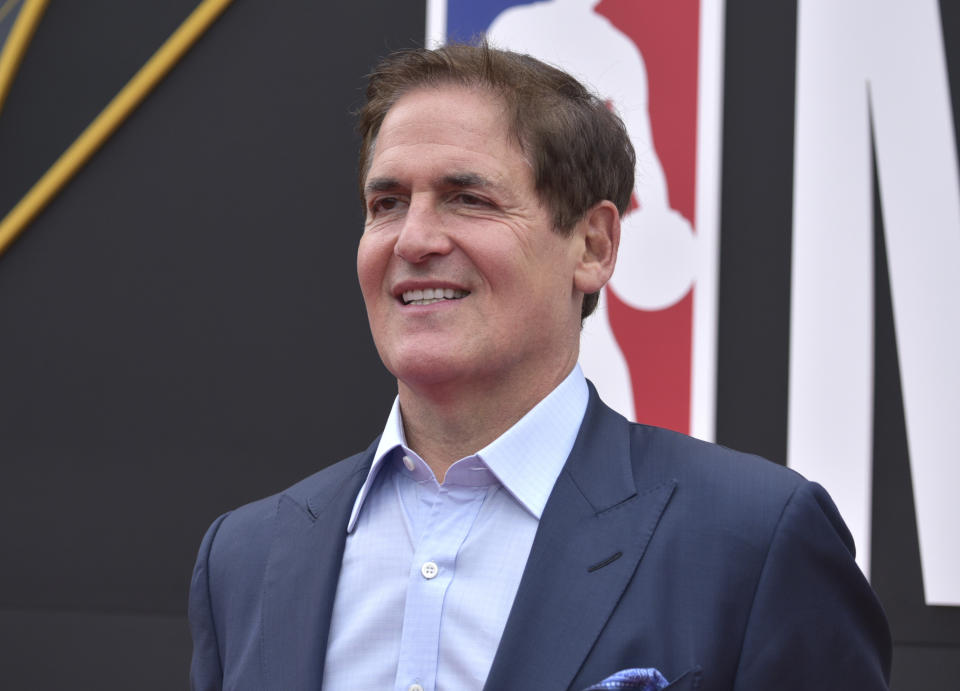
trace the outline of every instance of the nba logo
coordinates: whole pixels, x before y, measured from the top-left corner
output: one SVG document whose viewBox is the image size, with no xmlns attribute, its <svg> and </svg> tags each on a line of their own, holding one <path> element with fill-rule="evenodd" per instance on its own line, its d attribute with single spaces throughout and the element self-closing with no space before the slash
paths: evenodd
<svg viewBox="0 0 960 691">
<path fill-rule="evenodd" d="M 608 103 L 623 119 L 637 154 L 636 180 L 629 210 L 622 220 L 621 242 L 616 272 L 602 293 L 596 314 L 585 321 L 579 362 L 606 402 L 630 419 L 712 439 L 714 434 L 716 298 L 722 9 L 716 1 L 703 9 L 699 0 L 643 1 L 613 0 L 553 0 L 531 2 L 448 0 L 428 2 L 428 39 L 433 43 L 485 36 L 492 46 L 529 54 L 572 73 Z"/>
</svg>

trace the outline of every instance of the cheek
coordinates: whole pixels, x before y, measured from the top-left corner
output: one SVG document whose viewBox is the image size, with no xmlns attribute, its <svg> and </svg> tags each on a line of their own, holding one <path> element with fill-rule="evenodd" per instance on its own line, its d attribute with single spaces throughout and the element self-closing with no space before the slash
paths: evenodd
<svg viewBox="0 0 960 691">
<path fill-rule="evenodd" d="M 357 273 L 360 286 L 365 300 L 368 301 L 378 292 L 381 287 L 391 252 L 384 242 L 365 234 L 360 241 L 357 254 Z"/>
</svg>

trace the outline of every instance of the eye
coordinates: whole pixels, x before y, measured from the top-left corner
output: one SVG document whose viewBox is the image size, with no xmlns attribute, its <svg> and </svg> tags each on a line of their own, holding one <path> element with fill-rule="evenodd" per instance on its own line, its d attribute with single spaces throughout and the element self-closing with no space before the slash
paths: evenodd
<svg viewBox="0 0 960 691">
<path fill-rule="evenodd" d="M 453 195 L 453 200 L 458 203 L 468 207 L 489 207 L 493 205 L 487 200 L 473 194 L 465 192 L 460 192 Z"/>
<path fill-rule="evenodd" d="M 394 196 L 387 196 L 383 197 L 379 197 L 372 200 L 369 205 L 370 212 L 375 215 L 379 213 L 392 211 L 398 208 L 401 203 L 400 199 Z"/>
</svg>

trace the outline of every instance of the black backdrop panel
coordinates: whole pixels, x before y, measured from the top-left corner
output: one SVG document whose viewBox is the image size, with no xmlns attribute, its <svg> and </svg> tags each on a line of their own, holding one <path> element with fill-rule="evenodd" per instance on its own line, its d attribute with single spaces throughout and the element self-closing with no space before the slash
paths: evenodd
<svg viewBox="0 0 960 691">
<path fill-rule="evenodd" d="M 793 184 L 793 136 L 796 51 L 796 2 L 770 3 L 763 0 L 731 0 L 727 2 L 725 46 L 719 297 L 717 356 L 717 441 L 733 448 L 753 452 L 782 464 L 786 462 L 791 237 Z"/>
<path fill-rule="evenodd" d="M 6 557 L 0 580 L 0 686 L 6 688 L 80 688 L 172 688 L 164 679 L 185 680 L 189 642 L 184 616 L 191 565 L 204 530 L 217 513 L 265 495 L 367 445 L 378 432 L 396 389 L 370 341 L 355 272 L 355 250 L 362 228 L 355 184 L 356 145 L 350 112 L 360 103 L 365 75 L 381 54 L 423 40 L 423 2 L 280 3 L 236 0 L 158 88 L 0 260 L 0 454 L 0 548 Z M 192 3 L 150 3 L 153 14 L 134 14 L 128 3 L 117 0 L 79 9 L 51 2 L 0 121 L 4 204 L 11 205 L 192 9 Z M 115 676 L 117 657 L 165 670 L 154 681 Z M 71 83 L 54 109 L 44 91 L 56 60 L 73 61 L 56 80 Z M 83 50 L 63 55 L 81 34 Z"/>
<path fill-rule="evenodd" d="M 40 691 L 120 689 L 143 691 L 167 691 L 186 688 L 190 649 L 190 640 L 185 619 L 181 617 L 77 611 L 41 611 L 17 612 L 1 611 L 0 616 L 0 681 L 5 689 Z"/>
</svg>

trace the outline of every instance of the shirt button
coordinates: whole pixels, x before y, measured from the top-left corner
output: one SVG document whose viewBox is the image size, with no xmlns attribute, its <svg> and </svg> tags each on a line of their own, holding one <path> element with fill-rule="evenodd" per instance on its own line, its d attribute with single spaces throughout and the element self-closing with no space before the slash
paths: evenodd
<svg viewBox="0 0 960 691">
<path fill-rule="evenodd" d="M 433 579 L 438 573 L 438 567 L 435 563 L 431 561 L 427 561 L 422 564 L 421 569 L 421 573 L 424 578 L 429 579 Z"/>
<path fill-rule="evenodd" d="M 408 471 L 413 471 L 415 466 L 413 461 L 408 455 L 404 455 L 402 459 L 404 465 Z M 410 688 L 413 689 L 413 687 Z"/>
<path fill-rule="evenodd" d="M 412 684 L 408 687 L 408 691 L 424 691 L 424 688 L 419 684 L 417 683 L 413 683 L 415 684 Z"/>
</svg>

